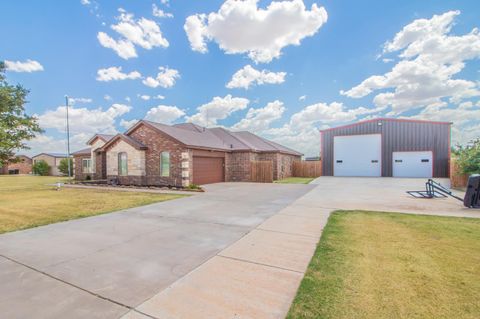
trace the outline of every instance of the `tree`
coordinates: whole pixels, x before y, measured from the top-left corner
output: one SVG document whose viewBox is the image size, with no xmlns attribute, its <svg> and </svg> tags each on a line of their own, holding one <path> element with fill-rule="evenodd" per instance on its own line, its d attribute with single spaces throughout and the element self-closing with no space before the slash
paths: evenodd
<svg viewBox="0 0 480 319">
<path fill-rule="evenodd" d="M 49 174 L 50 166 L 43 160 L 38 160 L 32 167 L 32 169 L 33 173 L 41 176 L 45 176 Z"/>
<path fill-rule="evenodd" d="M 73 175 L 73 159 L 70 158 L 69 160 L 66 158 L 65 158 L 61 160 L 59 165 L 58 168 L 61 173 L 65 175 L 68 175 L 68 163 L 70 160 L 70 174 Z"/>
<path fill-rule="evenodd" d="M 25 113 L 24 104 L 27 103 L 26 98 L 29 91 L 20 85 L 9 85 L 6 80 L 5 73 L 6 68 L 4 63 L 0 61 L 0 163 L 4 164 L 18 160 L 15 156 L 15 151 L 22 149 L 29 149 L 25 142 L 34 138 L 37 133 L 43 132 L 38 123 L 36 118 L 29 116 Z"/>
<path fill-rule="evenodd" d="M 480 174 L 480 139 L 476 139 L 470 143 L 466 147 L 458 146 L 456 152 L 456 160 L 462 173 L 470 175 L 471 174 Z"/>
</svg>

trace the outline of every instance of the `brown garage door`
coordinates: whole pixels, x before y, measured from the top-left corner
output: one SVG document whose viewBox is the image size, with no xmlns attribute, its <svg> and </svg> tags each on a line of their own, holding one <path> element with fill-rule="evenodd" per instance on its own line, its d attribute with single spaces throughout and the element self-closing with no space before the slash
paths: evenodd
<svg viewBox="0 0 480 319">
<path fill-rule="evenodd" d="M 224 158 L 205 157 L 193 156 L 193 183 L 198 185 L 222 182 L 224 181 Z"/>
</svg>

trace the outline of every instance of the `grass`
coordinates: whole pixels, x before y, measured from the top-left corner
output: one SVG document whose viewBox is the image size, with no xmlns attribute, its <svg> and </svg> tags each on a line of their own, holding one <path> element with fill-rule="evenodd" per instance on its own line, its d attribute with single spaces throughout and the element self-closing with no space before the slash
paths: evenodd
<svg viewBox="0 0 480 319">
<path fill-rule="evenodd" d="M 57 222 L 80 218 L 153 203 L 182 197 L 185 195 L 105 191 L 94 189 L 83 189 L 63 188 L 59 191 L 55 191 L 55 187 L 46 185 L 65 180 L 65 178 L 54 177 L 20 176 L 0 176 L 0 233 L 2 233 L 44 225 Z"/>
<path fill-rule="evenodd" d="M 312 178 L 294 177 L 290 177 L 288 178 L 287 178 L 275 181 L 275 183 L 294 184 L 308 184 L 316 178 Z"/>
<path fill-rule="evenodd" d="M 332 214 L 323 232 L 322 237 L 291 307 L 287 318 L 480 318 L 480 220 L 476 219 L 456 218 L 369 212 L 345 212 L 340 211 Z"/>
</svg>

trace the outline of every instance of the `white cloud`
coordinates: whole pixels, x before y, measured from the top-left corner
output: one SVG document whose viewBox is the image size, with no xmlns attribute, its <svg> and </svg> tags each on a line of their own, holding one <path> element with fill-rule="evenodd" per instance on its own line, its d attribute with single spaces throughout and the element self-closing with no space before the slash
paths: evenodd
<svg viewBox="0 0 480 319">
<path fill-rule="evenodd" d="M 173 14 L 164 12 L 163 10 L 159 8 L 154 4 L 152 6 L 152 12 L 153 16 L 160 18 L 172 18 L 174 17 Z"/>
<path fill-rule="evenodd" d="M 69 107 L 70 131 L 74 134 L 84 133 L 88 134 L 103 133 L 116 133 L 115 124 L 116 119 L 127 113 L 131 110 L 131 106 L 120 104 L 114 104 L 106 110 L 100 109 L 102 108 L 93 109 Z M 65 106 L 60 106 L 53 110 L 49 110 L 40 115 L 35 115 L 38 117 L 40 126 L 45 129 L 55 129 L 60 132 L 65 132 L 65 127 L 66 123 L 65 118 L 66 114 L 66 110 Z"/>
<path fill-rule="evenodd" d="M 122 127 L 128 130 L 131 127 L 139 121 L 137 119 L 127 120 L 121 119 L 120 124 Z"/>
<path fill-rule="evenodd" d="M 69 97 L 69 103 L 71 103 L 73 105 L 77 103 L 91 103 L 93 100 L 90 98 L 75 98 Z"/>
<path fill-rule="evenodd" d="M 246 65 L 246 66 L 239 70 L 233 75 L 231 81 L 225 86 L 228 88 L 241 88 L 248 89 L 250 86 L 268 84 L 275 84 L 284 83 L 285 79 L 286 72 L 272 72 L 265 70 L 260 71 L 254 68 L 250 65 Z"/>
<path fill-rule="evenodd" d="M 191 16 L 187 17 L 186 21 L 184 25 L 184 29 L 186 33 L 191 46 L 192 50 L 202 53 L 208 53 L 207 44 L 204 38 L 206 37 L 205 35 L 209 32 L 205 24 L 206 16 L 207 15 L 201 14 Z"/>
<path fill-rule="evenodd" d="M 321 103 L 312 104 L 306 107 L 291 117 L 290 125 L 294 127 L 300 127 L 319 123 L 320 124 L 324 124 L 354 121 L 360 115 L 364 115 L 381 111 L 383 109 L 371 109 L 362 107 L 346 110 L 343 104 L 338 102 L 333 102 L 329 104 Z"/>
<path fill-rule="evenodd" d="M 143 100 L 147 101 L 151 99 L 151 96 L 147 95 L 139 95 L 137 96 Z"/>
<path fill-rule="evenodd" d="M 450 34 L 454 19 L 460 11 L 451 11 L 440 15 L 436 15 L 429 19 L 418 19 L 406 26 L 390 41 L 385 44 L 384 53 L 399 52 L 398 56 L 401 60 L 388 72 L 382 75 L 371 76 L 356 86 L 346 91 L 341 91 L 341 94 L 354 98 L 361 98 L 368 95 L 377 90 L 383 90 L 372 99 L 377 107 L 391 107 L 390 115 L 401 114 L 409 110 L 438 104 L 447 100 L 453 103 L 459 103 L 463 100 L 473 97 L 480 96 L 479 84 L 465 79 L 453 78 L 464 69 L 466 61 L 480 58 L 480 33 L 476 28 L 467 34 L 460 36 Z"/>
<path fill-rule="evenodd" d="M 104 95 L 104 99 L 107 101 L 111 101 L 112 99 L 113 98 L 109 95 Z"/>
<path fill-rule="evenodd" d="M 154 77 L 148 77 L 142 81 L 144 85 L 154 88 L 159 87 L 168 88 L 174 86 L 176 82 L 176 80 L 180 78 L 180 74 L 178 70 L 167 68 L 169 67 L 159 67 L 159 72 L 154 79 Z"/>
<path fill-rule="evenodd" d="M 7 71 L 16 72 L 26 72 L 30 73 L 32 72 L 43 71 L 44 69 L 42 65 L 37 61 L 28 59 L 24 62 L 20 61 L 12 61 L 6 60 L 4 61 L 5 65 Z"/>
<path fill-rule="evenodd" d="M 414 42 L 423 41 L 428 38 L 436 36 L 442 36 L 450 32 L 454 18 L 460 14 L 460 11 L 450 11 L 440 15 L 435 15 L 430 19 L 418 19 L 404 27 L 401 31 L 397 33 L 392 41 L 388 41 L 384 46 L 384 52 L 393 52 L 401 50 L 405 48 Z"/>
<path fill-rule="evenodd" d="M 298 98 L 299 101 L 302 101 L 306 100 L 307 96 L 308 95 L 303 95 Z"/>
<path fill-rule="evenodd" d="M 224 97 L 215 97 L 208 103 L 204 104 L 197 108 L 197 113 L 187 118 L 188 121 L 199 125 L 206 126 L 217 125 L 218 120 L 224 119 L 231 115 L 234 112 L 245 109 L 249 105 L 249 100 L 245 98 L 241 98 L 233 97 L 231 95 L 227 95 Z"/>
<path fill-rule="evenodd" d="M 232 129 L 237 130 L 245 130 L 258 133 L 262 132 L 270 128 L 270 125 L 275 121 L 281 118 L 285 110 L 283 102 L 276 100 L 276 101 L 268 103 L 265 107 L 261 108 L 250 108 L 247 113 L 244 119 L 232 126 Z"/>
<path fill-rule="evenodd" d="M 161 95 L 157 95 L 152 98 L 155 99 L 161 100 L 165 99 L 165 96 Z"/>
<path fill-rule="evenodd" d="M 255 62 L 267 63 L 280 56 L 283 48 L 290 45 L 300 45 L 302 39 L 313 36 L 328 19 L 326 10 L 314 3 L 309 11 L 302 0 L 282 1 L 272 1 L 266 9 L 258 8 L 258 0 L 228 0 L 223 3 L 218 12 L 212 12 L 208 15 L 198 14 L 187 17 L 184 27 L 193 50 L 203 53 L 207 52 L 207 41 L 215 41 L 228 54 L 241 54 L 246 53 Z"/>
<path fill-rule="evenodd" d="M 133 58 L 138 56 L 135 47 L 132 42 L 124 40 L 115 40 L 104 32 L 100 32 L 97 34 L 97 38 L 102 46 L 114 50 L 117 54 L 119 56 L 124 59 L 128 59 Z"/>
<path fill-rule="evenodd" d="M 146 113 L 145 119 L 155 122 L 166 124 L 170 124 L 177 120 L 185 115 L 184 111 L 175 106 L 160 105 L 152 108 Z"/>
<path fill-rule="evenodd" d="M 357 120 L 381 112 L 381 108 L 370 109 L 362 107 L 351 109 L 347 109 L 342 103 L 334 102 L 329 104 L 325 103 L 318 103 L 307 106 L 298 112 L 292 115 L 286 124 L 278 128 L 271 128 L 262 130 L 261 134 L 265 137 L 298 151 L 302 152 L 307 156 L 318 156 L 320 149 L 320 136 L 318 129 L 322 128 L 327 128 L 332 125 L 343 124 Z"/>
<path fill-rule="evenodd" d="M 105 82 L 117 80 L 136 79 L 141 78 L 141 74 L 137 71 L 133 71 L 129 73 L 123 73 L 122 71 L 122 67 L 111 67 L 109 68 L 103 69 L 99 69 L 97 72 L 97 81 L 103 81 Z"/>
<path fill-rule="evenodd" d="M 155 21 L 144 18 L 134 19 L 133 15 L 120 8 L 119 11 L 121 16 L 117 17 L 118 23 L 110 26 L 115 31 L 120 35 L 120 39 L 116 40 L 104 32 L 99 32 L 97 37 L 101 45 L 107 48 L 113 49 L 121 58 L 126 59 L 137 57 L 136 46 L 149 50 L 155 47 L 169 47 L 169 42 L 164 38 L 159 26 Z"/>
<path fill-rule="evenodd" d="M 90 5 L 91 4 L 90 0 L 80 0 L 81 4 L 84 5 Z"/>
</svg>

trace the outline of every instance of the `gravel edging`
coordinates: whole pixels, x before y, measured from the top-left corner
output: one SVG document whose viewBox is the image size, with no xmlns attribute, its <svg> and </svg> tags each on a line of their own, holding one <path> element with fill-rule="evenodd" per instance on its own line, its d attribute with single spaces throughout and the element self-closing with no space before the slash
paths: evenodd
<svg viewBox="0 0 480 319">
<path fill-rule="evenodd" d="M 93 189 L 113 191 L 139 192 L 147 193 L 168 194 L 196 195 L 204 192 L 174 190 L 155 189 L 133 188 L 114 187 L 108 186 L 93 186 L 83 185 L 67 184 L 63 184 L 62 187 L 70 188 L 89 189 Z"/>
</svg>

